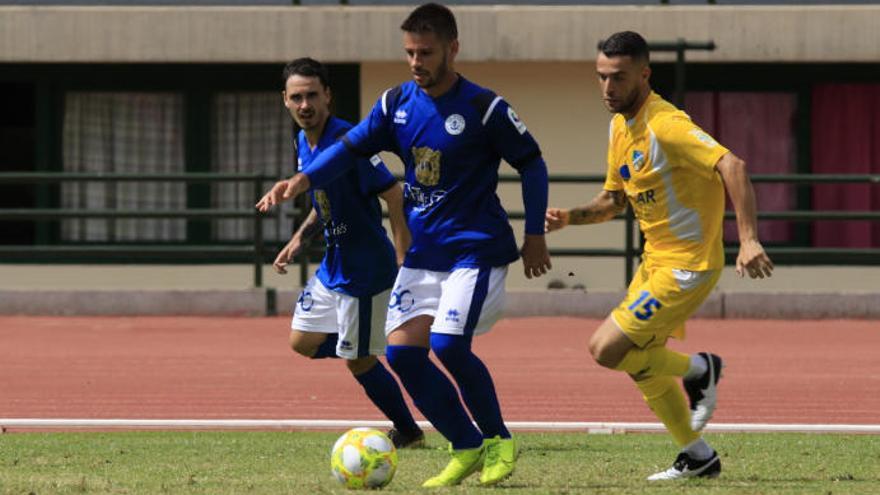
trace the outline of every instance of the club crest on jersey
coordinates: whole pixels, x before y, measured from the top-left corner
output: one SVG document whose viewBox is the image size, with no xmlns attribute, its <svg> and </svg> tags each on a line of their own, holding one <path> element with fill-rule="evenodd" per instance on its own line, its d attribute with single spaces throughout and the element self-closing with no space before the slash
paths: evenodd
<svg viewBox="0 0 880 495">
<path fill-rule="evenodd" d="M 445 123 L 445 130 L 451 135 L 459 135 L 464 131 L 465 127 L 465 120 L 462 115 L 456 114 L 452 114 L 446 118 Z"/>
<path fill-rule="evenodd" d="M 692 129 L 689 133 L 708 147 L 713 148 L 718 144 L 713 138 L 703 131 L 699 129 Z"/>
<path fill-rule="evenodd" d="M 434 186 L 438 184 L 440 179 L 441 165 L 441 151 L 436 151 L 428 147 L 413 147 L 412 152 L 415 168 L 416 181 L 426 186 Z"/>
<path fill-rule="evenodd" d="M 314 190 L 314 195 L 315 203 L 319 211 L 318 212 L 323 220 L 323 221 L 328 222 L 332 219 L 331 214 L 330 202 L 328 197 L 325 191 L 320 189 Z"/>
<path fill-rule="evenodd" d="M 645 155 L 640 151 L 634 149 L 632 156 L 633 167 L 635 171 L 639 171 L 643 166 L 645 162 Z"/>
<path fill-rule="evenodd" d="M 522 135 L 527 131 L 525 124 L 519 119 L 518 114 L 514 111 L 512 107 L 507 107 L 507 114 L 510 120 L 518 132 Z"/>
</svg>

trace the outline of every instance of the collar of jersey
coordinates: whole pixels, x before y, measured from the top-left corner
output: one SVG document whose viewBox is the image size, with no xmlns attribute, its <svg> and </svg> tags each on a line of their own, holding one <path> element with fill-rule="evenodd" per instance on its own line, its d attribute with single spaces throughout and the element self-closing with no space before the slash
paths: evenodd
<svg viewBox="0 0 880 495">
<path fill-rule="evenodd" d="M 441 95 L 437 97 L 432 97 L 430 96 L 417 86 L 417 91 L 424 97 L 434 102 L 438 103 L 442 103 L 449 99 L 450 99 L 457 95 L 465 80 L 465 79 L 461 74 L 456 72 L 458 78 L 455 84 L 447 91 Z"/>
<path fill-rule="evenodd" d="M 638 123 L 642 121 L 647 108 L 653 100 L 657 97 L 656 93 L 652 90 L 640 109 L 634 117 L 625 121 L 626 125 L 631 129 Z"/>
<path fill-rule="evenodd" d="M 335 141 L 335 136 L 339 127 L 345 122 L 331 114 L 328 118 L 317 144 L 315 148 L 311 149 L 304 131 L 300 129 L 299 136 L 299 143 L 298 145 L 300 157 L 307 157 L 310 159 L 321 151 L 332 145 Z"/>
</svg>

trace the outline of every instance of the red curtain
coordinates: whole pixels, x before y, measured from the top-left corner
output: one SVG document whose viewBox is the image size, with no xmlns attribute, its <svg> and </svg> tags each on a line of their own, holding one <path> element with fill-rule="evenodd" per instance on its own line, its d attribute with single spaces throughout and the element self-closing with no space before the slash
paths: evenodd
<svg viewBox="0 0 880 495">
<path fill-rule="evenodd" d="M 880 124 L 876 120 L 880 112 L 880 84 L 820 84 L 813 87 L 812 98 L 811 138 L 812 169 L 813 173 L 834 174 L 880 174 Z M 880 247 L 880 222 L 864 221 L 839 221 L 818 221 L 813 224 L 813 245 L 819 247 L 846 247 L 855 248 Z M 842 184 L 830 184 L 813 186 L 812 203 L 814 210 L 846 210 L 857 211 L 880 210 L 880 185 Z"/>
<path fill-rule="evenodd" d="M 685 109 L 694 121 L 737 156 L 745 160 L 750 174 L 786 174 L 795 172 L 796 147 L 794 118 L 797 104 L 796 94 L 791 93 L 769 92 L 687 92 L 685 100 Z M 795 209 L 795 189 L 793 185 L 778 183 L 755 184 L 758 207 L 759 211 L 782 211 Z M 793 235 L 792 222 L 776 220 L 759 221 L 759 237 L 762 242 L 775 243 L 791 242 Z M 738 242 L 735 220 L 725 221 L 724 240 Z M 728 200 L 727 210 L 733 210 Z"/>
</svg>

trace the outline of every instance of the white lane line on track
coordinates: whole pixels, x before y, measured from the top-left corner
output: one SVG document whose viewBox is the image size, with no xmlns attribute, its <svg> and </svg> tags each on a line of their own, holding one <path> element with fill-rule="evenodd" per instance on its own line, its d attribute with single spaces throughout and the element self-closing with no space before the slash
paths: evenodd
<svg viewBox="0 0 880 495">
<path fill-rule="evenodd" d="M 0 418 L 0 427 L 7 429 L 80 429 L 85 428 L 106 429 L 218 429 L 343 429 L 361 426 L 367 427 L 386 428 L 391 426 L 391 422 L 372 420 L 334 420 L 300 419 L 275 420 L 259 419 L 79 419 L 55 418 L 51 419 L 29 418 Z M 880 434 L 880 424 L 782 424 L 760 423 L 713 423 L 708 425 L 704 431 L 711 432 L 806 432 L 829 433 L 869 433 Z M 622 433 L 632 431 L 665 431 L 661 423 L 619 422 L 565 422 L 511 421 L 506 423 L 509 429 L 543 431 L 585 431 L 591 433 Z M 424 428 L 432 428 L 429 423 L 422 421 L 418 424 Z"/>
</svg>

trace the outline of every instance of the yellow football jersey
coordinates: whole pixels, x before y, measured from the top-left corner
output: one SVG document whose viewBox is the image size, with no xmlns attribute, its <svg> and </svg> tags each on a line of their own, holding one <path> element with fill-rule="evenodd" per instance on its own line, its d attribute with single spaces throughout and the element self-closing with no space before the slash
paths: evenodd
<svg viewBox="0 0 880 495">
<path fill-rule="evenodd" d="M 604 189 L 612 191 L 625 191 L 646 240 L 645 255 L 655 265 L 698 271 L 721 268 L 724 264 L 722 237 L 722 223 L 725 203 L 723 183 L 715 168 L 716 162 L 729 151 L 692 122 L 688 115 L 652 92 L 636 116 L 628 121 L 619 113 L 611 121 L 609 136 L 608 167 Z"/>
</svg>

